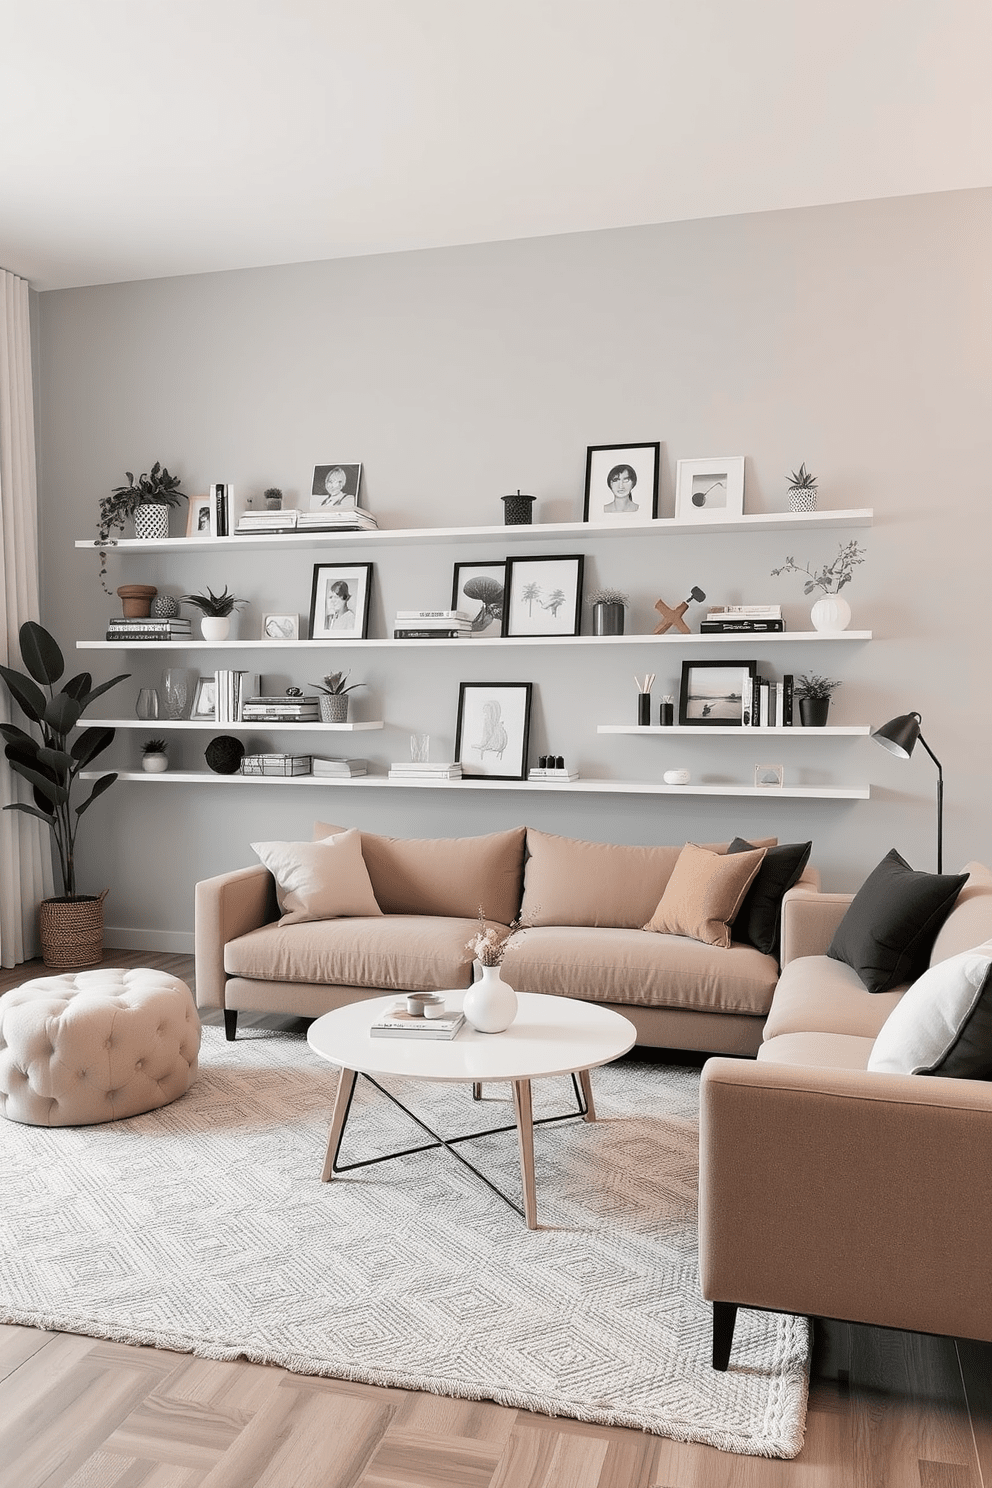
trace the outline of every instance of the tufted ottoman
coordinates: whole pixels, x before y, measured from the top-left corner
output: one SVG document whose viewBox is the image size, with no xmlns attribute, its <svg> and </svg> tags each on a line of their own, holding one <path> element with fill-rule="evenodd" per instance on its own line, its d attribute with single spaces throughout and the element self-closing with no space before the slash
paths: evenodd
<svg viewBox="0 0 992 1488">
<path fill-rule="evenodd" d="M 196 1077 L 200 1035 L 199 1018 L 188 986 L 173 975 L 150 969 L 98 969 L 34 979 L 0 997 L 0 1111 L 10 1120 L 42 1126 L 93 1124 L 128 1117 L 166 1105 L 186 1092 Z"/>
</svg>

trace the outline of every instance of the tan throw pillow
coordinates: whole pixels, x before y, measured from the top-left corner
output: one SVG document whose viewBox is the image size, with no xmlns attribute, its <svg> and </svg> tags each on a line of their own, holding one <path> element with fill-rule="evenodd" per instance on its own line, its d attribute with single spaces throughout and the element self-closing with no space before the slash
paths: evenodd
<svg viewBox="0 0 992 1488">
<path fill-rule="evenodd" d="M 643 928 L 648 931 L 684 936 L 707 944 L 728 948 L 731 942 L 730 927 L 768 849 L 762 848 L 732 855 L 718 854 L 689 842 L 683 849 L 653 916 Z"/>
<path fill-rule="evenodd" d="M 343 917 L 380 917 L 382 912 L 375 898 L 361 848 L 361 833 L 354 828 L 315 842 L 292 842 L 277 841 L 252 843 L 251 847 L 275 878 L 278 904 L 282 914 L 280 925 Z"/>
</svg>

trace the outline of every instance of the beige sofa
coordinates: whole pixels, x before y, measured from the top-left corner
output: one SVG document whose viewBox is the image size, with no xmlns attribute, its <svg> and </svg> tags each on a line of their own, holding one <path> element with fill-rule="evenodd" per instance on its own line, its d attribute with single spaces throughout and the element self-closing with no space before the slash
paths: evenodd
<svg viewBox="0 0 992 1488">
<path fill-rule="evenodd" d="M 348 1002 L 401 990 L 441 990 L 471 985 L 473 956 L 467 945 L 482 907 L 489 921 L 505 927 L 522 914 L 528 928 L 507 956 L 503 974 L 519 990 L 586 998 L 620 1010 L 637 1026 L 639 1042 L 657 1046 L 740 1054 L 756 1053 L 779 973 L 777 958 L 737 941 L 725 949 L 680 936 L 645 932 L 679 858 L 681 848 L 625 846 L 582 842 L 522 827 L 477 838 L 406 840 L 361 833 L 362 854 L 382 916 L 341 918 L 280 925 L 273 877 L 261 864 L 202 881 L 196 887 L 195 951 L 197 1003 L 223 1009 L 229 1039 L 235 1036 L 239 1011 L 280 1012 L 313 1017 Z M 315 838 L 345 830 L 317 823 Z M 801 882 L 815 888 L 818 876 L 808 868 Z M 727 842 L 709 848 L 725 854 Z"/>
<path fill-rule="evenodd" d="M 992 1081 L 876 1072 L 866 1068 L 876 1037 L 906 988 L 871 995 L 848 965 L 823 954 L 853 896 L 815 892 L 804 886 L 789 891 L 783 903 L 783 965 L 756 1062 L 713 1058 L 704 1066 L 701 1093 L 700 1176 L 700 1263 L 703 1295 L 714 1304 L 714 1367 L 727 1368 L 739 1305 L 992 1341 L 992 1291 L 988 1279 L 989 1236 L 992 1225 Z M 992 938 L 992 872 L 972 862 L 966 884 L 932 945 L 931 967 Z"/>
</svg>

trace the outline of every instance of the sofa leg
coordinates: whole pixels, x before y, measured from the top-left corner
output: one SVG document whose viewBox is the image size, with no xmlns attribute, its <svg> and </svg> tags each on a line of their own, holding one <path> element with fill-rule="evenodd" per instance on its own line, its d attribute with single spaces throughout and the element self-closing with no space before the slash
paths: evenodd
<svg viewBox="0 0 992 1488">
<path fill-rule="evenodd" d="M 723 1302 L 713 1302 L 712 1366 L 715 1370 L 724 1371 L 728 1369 L 733 1340 L 738 1304 Z"/>
<path fill-rule="evenodd" d="M 226 1039 L 233 1042 L 236 1038 L 238 1015 L 238 1010 L 224 1009 L 224 1022 Z"/>
</svg>

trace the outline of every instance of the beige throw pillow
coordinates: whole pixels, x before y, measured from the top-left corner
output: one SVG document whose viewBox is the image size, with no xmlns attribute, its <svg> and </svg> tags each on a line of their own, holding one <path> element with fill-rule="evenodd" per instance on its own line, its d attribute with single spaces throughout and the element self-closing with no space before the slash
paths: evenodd
<svg viewBox="0 0 992 1488">
<path fill-rule="evenodd" d="M 275 878 L 278 904 L 282 914 L 280 925 L 343 917 L 379 917 L 383 913 L 376 901 L 362 853 L 360 831 L 351 829 L 315 842 L 291 842 L 277 841 L 252 843 L 251 847 Z"/>
<path fill-rule="evenodd" d="M 732 855 L 718 854 L 688 842 L 682 851 L 652 918 L 643 928 L 648 931 L 684 936 L 711 945 L 728 948 L 731 942 L 730 927 L 767 850 L 763 848 Z"/>
</svg>

